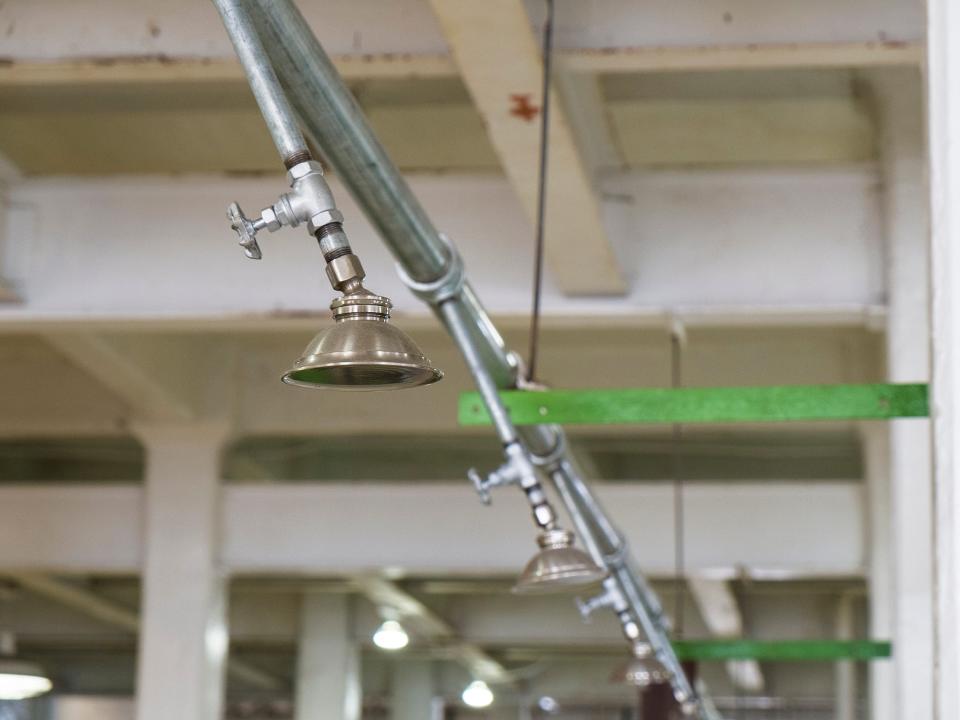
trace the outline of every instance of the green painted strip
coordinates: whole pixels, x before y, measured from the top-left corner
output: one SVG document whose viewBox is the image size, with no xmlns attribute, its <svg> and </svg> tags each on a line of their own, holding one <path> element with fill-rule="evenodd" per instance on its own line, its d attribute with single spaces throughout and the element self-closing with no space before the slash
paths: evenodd
<svg viewBox="0 0 960 720">
<path fill-rule="evenodd" d="M 892 657 L 892 643 L 885 641 L 829 641 L 825 640 L 803 641 L 704 640 L 675 641 L 674 647 L 680 660 L 736 660 L 745 659 L 769 661 L 812 661 L 821 662 L 843 660 L 858 660 L 865 661 Z"/>
<path fill-rule="evenodd" d="M 500 393 L 514 422 L 519 425 L 547 423 L 564 424 L 624 424 L 805 421 L 855 419 L 886 419 L 898 417 L 925 417 L 929 414 L 927 386 L 923 384 L 871 384 L 867 385 L 833 385 L 665 389 L 645 388 L 603 390 L 507 391 Z M 489 417 L 477 392 L 461 394 L 459 404 L 459 420 L 462 425 L 489 425 Z"/>
</svg>

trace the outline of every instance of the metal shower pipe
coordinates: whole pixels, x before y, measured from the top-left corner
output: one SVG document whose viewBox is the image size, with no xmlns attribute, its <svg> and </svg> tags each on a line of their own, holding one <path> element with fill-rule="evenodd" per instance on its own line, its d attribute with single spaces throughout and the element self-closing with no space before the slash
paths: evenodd
<svg viewBox="0 0 960 720">
<path fill-rule="evenodd" d="M 432 291 L 421 293 L 459 343 L 467 361 L 479 364 L 500 389 L 516 387 L 518 365 L 469 284 L 460 278 L 458 283 L 448 283 L 458 261 L 452 249 L 442 238 L 377 139 L 344 82 L 292 0 L 216 0 L 220 2 L 244 3 L 249 9 L 261 41 L 248 47 L 263 49 L 308 134 L 385 241 L 407 278 L 425 287 L 433 285 Z M 606 568 L 627 607 L 625 612 L 643 628 L 659 660 L 671 671 L 673 687 L 678 698 L 692 699 L 696 696 L 669 641 L 669 630 L 660 602 L 638 570 L 623 539 L 569 455 L 562 428 L 555 426 L 525 426 L 518 431 L 532 458 L 552 480 L 585 545 L 597 563 Z M 698 703 L 697 712 L 701 720 L 719 720 L 706 703 Z M 441 311 L 441 304 L 453 304 Z"/>
<path fill-rule="evenodd" d="M 253 24 L 249 11 L 243 0 L 214 0 L 245 73 L 250 86 L 282 161 L 289 167 L 291 162 L 309 154 L 307 145 L 288 100 L 267 57 L 261 38 Z"/>
</svg>

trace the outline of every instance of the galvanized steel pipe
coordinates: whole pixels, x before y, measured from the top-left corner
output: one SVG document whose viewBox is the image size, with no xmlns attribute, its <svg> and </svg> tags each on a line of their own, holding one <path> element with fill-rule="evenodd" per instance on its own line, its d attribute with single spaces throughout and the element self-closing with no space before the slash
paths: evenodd
<svg viewBox="0 0 960 720">
<path fill-rule="evenodd" d="M 447 246 L 374 134 L 362 112 L 320 44 L 291 0 L 251 0 L 251 13 L 279 79 L 287 91 L 305 129 L 379 233 L 407 275 L 419 283 L 430 283 L 443 277 L 451 261 Z M 525 426 L 518 431 L 533 456 L 543 459 L 542 469 L 553 479 L 586 547 L 611 574 L 662 663 L 672 671 L 675 693 L 690 699 L 696 696 L 672 648 L 660 602 L 634 566 L 624 542 L 564 448 L 563 430 L 553 426 Z M 468 283 L 454 296 L 432 307 L 456 339 L 469 363 L 480 363 L 494 383 L 501 388 L 516 387 L 517 364 Z M 703 720 L 716 718 L 700 703 L 698 713 Z M 501 436 L 505 435 L 504 422 L 497 423 Z"/>
<path fill-rule="evenodd" d="M 221 16 L 259 107 L 281 159 L 288 168 L 300 161 L 309 159 L 309 151 L 303 135 L 299 128 L 293 111 L 264 49 L 263 43 L 254 26 L 248 7 L 243 0 L 213 0 Z"/>
</svg>

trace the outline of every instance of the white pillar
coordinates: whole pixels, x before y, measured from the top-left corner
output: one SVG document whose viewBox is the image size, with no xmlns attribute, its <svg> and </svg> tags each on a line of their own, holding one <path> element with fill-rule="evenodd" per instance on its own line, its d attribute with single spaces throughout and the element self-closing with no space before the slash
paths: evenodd
<svg viewBox="0 0 960 720">
<path fill-rule="evenodd" d="M 835 705 L 834 716 L 835 720 L 857 720 L 857 694 L 856 671 L 855 662 L 849 661 L 838 661 L 835 666 Z M 835 622 L 836 637 L 840 640 L 852 640 L 854 632 L 853 598 L 845 593 L 839 600 Z"/>
<path fill-rule="evenodd" d="M 333 594 L 308 594 L 303 598 L 297 672 L 295 720 L 359 720 L 361 716 L 362 698 L 359 649 L 352 637 L 352 617 L 348 596 Z"/>
<path fill-rule="evenodd" d="M 960 532 L 956 529 L 960 515 L 960 495 L 957 491 L 958 453 L 960 449 L 960 423 L 956 420 L 960 405 L 960 240 L 960 43 L 960 5 L 954 0 L 928 0 L 928 55 L 927 59 L 931 212 L 932 230 L 931 241 L 933 346 L 932 378 L 935 481 L 935 511 L 934 518 L 936 591 L 935 636 L 935 719 L 954 720 L 960 716 Z"/>
<path fill-rule="evenodd" d="M 871 422 L 861 424 L 860 438 L 862 442 L 866 489 L 866 504 L 868 536 L 866 545 L 868 549 L 867 568 L 869 611 L 869 635 L 871 639 L 884 640 L 894 638 L 895 616 L 895 594 L 892 537 L 893 516 L 891 506 L 890 467 L 890 429 L 888 424 Z M 872 661 L 869 667 L 870 720 L 897 720 L 897 688 L 893 660 Z"/>
<path fill-rule="evenodd" d="M 146 448 L 147 461 L 145 491 L 145 553 L 142 577 L 142 604 L 137 683 L 137 720 L 220 720 L 223 701 L 224 673 L 228 642 L 225 579 L 219 563 L 219 460 L 226 431 L 221 425 L 144 426 L 139 433 Z"/>
<path fill-rule="evenodd" d="M 871 674 L 874 720 L 933 717 L 933 547 L 931 528 L 933 516 L 933 477 L 930 422 L 925 419 L 900 419 L 889 423 L 891 550 L 893 573 L 893 664 L 876 662 Z M 887 347 L 888 379 L 893 382 L 928 382 L 930 374 L 929 257 L 929 212 L 926 194 L 926 164 L 922 78 L 918 69 L 887 70 L 876 78 L 882 128 L 883 192 L 887 248 L 888 316 Z M 875 607 L 878 613 L 872 632 L 879 637 L 885 628 L 883 617 L 890 609 Z"/>
<path fill-rule="evenodd" d="M 434 676 L 432 663 L 428 660 L 398 658 L 393 667 L 391 707 L 391 720 L 427 720 L 433 716 L 434 694 Z"/>
</svg>

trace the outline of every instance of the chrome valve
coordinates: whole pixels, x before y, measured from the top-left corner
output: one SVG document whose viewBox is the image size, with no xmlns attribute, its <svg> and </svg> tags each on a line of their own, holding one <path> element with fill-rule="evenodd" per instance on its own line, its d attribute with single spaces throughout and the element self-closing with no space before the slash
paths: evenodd
<svg viewBox="0 0 960 720">
<path fill-rule="evenodd" d="M 322 166 L 315 161 L 307 160 L 292 167 L 287 174 L 292 192 L 283 194 L 274 205 L 263 209 L 259 218 L 247 218 L 238 203 L 234 202 L 229 205 L 227 215 L 232 228 L 236 233 L 247 257 L 251 259 L 262 259 L 262 253 L 256 239 L 257 232 L 265 229 L 271 232 L 277 231 L 282 227 L 295 227 L 306 222 L 310 233 L 316 235 L 327 226 L 339 228 L 344 218 L 337 208 L 323 174 Z M 342 246 L 350 247 L 341 232 L 323 233 L 322 248 L 325 253 L 338 250 Z"/>
<path fill-rule="evenodd" d="M 590 622 L 592 614 L 597 610 L 603 608 L 610 608 L 618 613 L 621 609 L 627 606 L 615 583 L 605 581 L 604 586 L 605 588 L 603 592 L 591 598 L 584 600 L 580 598 L 576 598 L 576 605 L 584 622 Z"/>
<path fill-rule="evenodd" d="M 483 505 L 491 505 L 492 499 L 488 482 L 475 468 L 469 468 L 467 472 L 468 479 L 471 481 Z"/>
<path fill-rule="evenodd" d="M 491 504 L 491 490 L 496 487 L 511 485 L 518 485 L 524 488 L 532 487 L 539 484 L 533 466 L 527 458 L 519 444 L 515 443 L 506 448 L 507 460 L 501 467 L 489 473 L 485 479 L 474 467 L 468 470 L 468 477 L 474 486 L 483 504 L 487 505 Z"/>
</svg>

